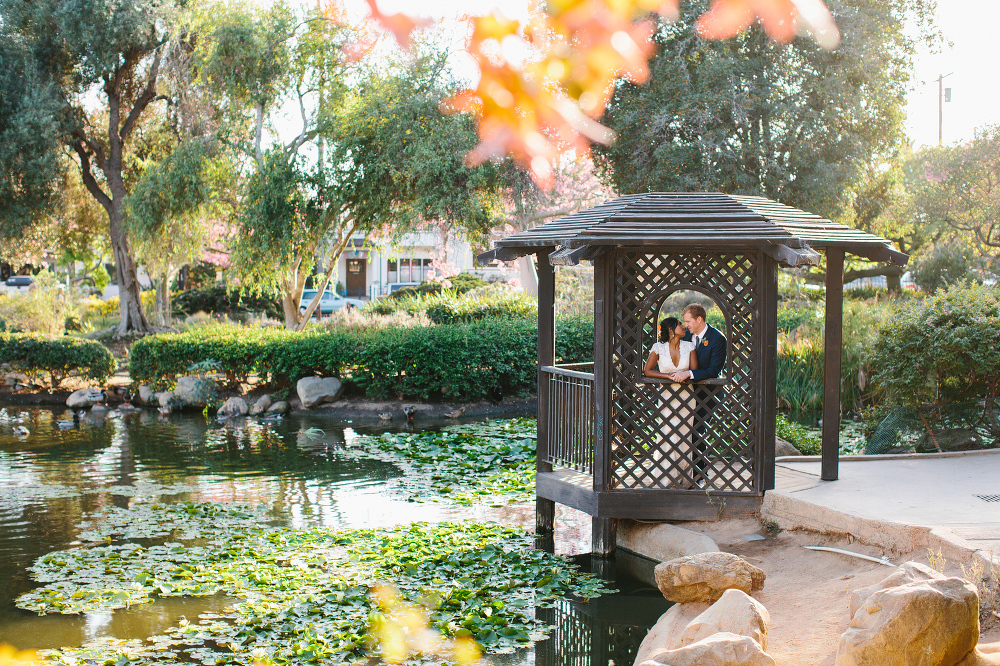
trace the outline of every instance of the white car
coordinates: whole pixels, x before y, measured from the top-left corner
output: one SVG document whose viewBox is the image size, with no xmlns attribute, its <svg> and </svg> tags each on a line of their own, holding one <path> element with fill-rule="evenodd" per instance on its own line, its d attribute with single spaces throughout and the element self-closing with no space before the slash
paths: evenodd
<svg viewBox="0 0 1000 666">
<path fill-rule="evenodd" d="M 359 299 L 345 298 L 329 291 L 325 291 L 322 296 L 319 304 L 316 309 L 323 315 L 332 313 L 343 308 L 362 307 L 367 303 Z M 300 312 L 304 313 L 306 309 L 318 291 L 314 289 L 304 289 L 302 295 L 300 302 Z"/>
</svg>

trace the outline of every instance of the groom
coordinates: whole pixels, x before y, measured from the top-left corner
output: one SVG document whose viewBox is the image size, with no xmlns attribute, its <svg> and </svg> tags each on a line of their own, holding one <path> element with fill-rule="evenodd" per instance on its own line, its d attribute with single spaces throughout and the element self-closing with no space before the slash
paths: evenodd
<svg viewBox="0 0 1000 666">
<path fill-rule="evenodd" d="M 685 307 L 682 317 L 688 333 L 682 340 L 693 342 L 695 346 L 698 369 L 679 371 L 671 375 L 674 381 L 680 382 L 690 379 L 694 381 L 719 377 L 725 366 L 727 351 L 727 341 L 721 332 L 706 323 L 706 310 L 700 304 L 690 304 Z M 695 394 L 698 399 L 695 427 L 696 436 L 695 441 L 698 454 L 694 467 L 704 476 L 707 465 L 706 457 L 708 446 L 706 439 L 708 421 L 717 403 L 715 386 L 695 387 Z"/>
</svg>

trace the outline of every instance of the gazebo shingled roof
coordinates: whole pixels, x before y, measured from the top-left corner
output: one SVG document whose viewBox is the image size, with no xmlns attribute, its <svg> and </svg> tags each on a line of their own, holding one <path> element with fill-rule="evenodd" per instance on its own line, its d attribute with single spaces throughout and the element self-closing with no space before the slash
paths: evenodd
<svg viewBox="0 0 1000 666">
<path fill-rule="evenodd" d="M 904 265 L 909 257 L 891 248 L 885 239 L 761 197 L 698 192 L 694 193 L 652 193 L 628 195 L 561 218 L 497 241 L 494 250 L 481 256 L 484 261 L 496 258 L 507 260 L 533 253 L 538 247 L 563 247 L 552 260 L 557 264 L 571 264 L 600 252 L 599 246 L 666 245 L 691 248 L 728 246 L 752 246 L 768 252 L 781 263 L 792 266 L 818 263 L 818 256 L 808 250 L 840 249 L 870 260 Z"/>
</svg>

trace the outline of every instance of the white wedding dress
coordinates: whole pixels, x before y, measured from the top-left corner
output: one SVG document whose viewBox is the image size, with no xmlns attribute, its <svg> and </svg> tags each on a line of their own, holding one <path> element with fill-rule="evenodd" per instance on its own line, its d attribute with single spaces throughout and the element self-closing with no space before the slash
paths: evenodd
<svg viewBox="0 0 1000 666">
<path fill-rule="evenodd" d="M 691 481 L 693 466 L 692 432 L 695 415 L 695 399 L 689 383 L 670 383 L 664 385 L 662 394 L 664 401 L 662 409 L 665 424 L 661 431 L 660 452 L 674 464 L 668 465 L 669 487 L 693 488 Z M 669 343 L 658 342 L 653 345 L 651 351 L 658 356 L 658 370 L 663 373 L 671 373 L 690 369 L 690 355 L 694 348 L 694 342 L 680 341 L 679 346 L 679 358 L 676 366 L 670 355 Z"/>
</svg>

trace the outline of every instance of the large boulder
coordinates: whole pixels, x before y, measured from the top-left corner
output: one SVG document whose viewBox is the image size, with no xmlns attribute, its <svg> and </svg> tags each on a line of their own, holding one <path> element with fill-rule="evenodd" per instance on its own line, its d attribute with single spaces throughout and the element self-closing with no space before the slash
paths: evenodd
<svg viewBox="0 0 1000 666">
<path fill-rule="evenodd" d="M 95 388 L 84 388 L 73 392 L 68 397 L 66 401 L 66 406 L 71 409 L 89 408 L 96 404 L 104 401 L 105 397 L 104 393 L 101 389 Z"/>
<path fill-rule="evenodd" d="M 653 658 L 656 654 L 681 647 L 679 640 L 686 627 L 697 617 L 709 608 L 709 604 L 704 602 L 673 604 L 659 619 L 655 625 L 648 631 L 637 651 L 634 662 L 635 666 Z"/>
<path fill-rule="evenodd" d="M 271 400 L 270 396 L 265 394 L 259 398 L 254 403 L 249 410 L 249 415 L 257 415 L 266 412 L 271 405 Z"/>
<path fill-rule="evenodd" d="M 289 402 L 281 400 L 273 403 L 267 408 L 266 413 L 271 414 L 283 414 L 287 413 L 290 409 Z"/>
<path fill-rule="evenodd" d="M 775 666 L 775 660 L 764 652 L 763 648 L 755 641 L 749 637 L 726 632 L 720 632 L 707 637 L 697 642 L 672 650 L 658 654 L 651 659 L 643 662 L 641 666 Z"/>
<path fill-rule="evenodd" d="M 928 566 L 914 561 L 908 561 L 898 567 L 888 576 L 881 581 L 873 585 L 857 589 L 851 593 L 849 604 L 849 614 L 852 618 L 868 598 L 878 591 L 911 583 L 932 580 L 941 580 L 948 577 Z"/>
<path fill-rule="evenodd" d="M 877 591 L 868 598 L 851 619 L 849 628 L 841 635 L 835 666 L 913 666 L 954 666 L 975 649 L 979 636 L 979 606 L 976 587 L 959 577 L 914 582 Z"/>
<path fill-rule="evenodd" d="M 147 385 L 140 385 L 137 391 L 138 399 L 141 404 L 148 405 L 153 405 L 156 401 L 155 394 Z"/>
<path fill-rule="evenodd" d="M 972 450 L 981 449 L 980 435 L 974 430 L 968 429 L 950 429 L 941 431 L 934 431 L 934 440 L 926 432 L 915 448 L 916 452 L 928 453 L 937 452 L 939 447 L 942 452 Z M 935 447 L 935 439 L 937 444 Z"/>
<path fill-rule="evenodd" d="M 775 457 L 790 456 L 799 456 L 803 454 L 791 443 L 779 437 L 775 437 Z"/>
<path fill-rule="evenodd" d="M 680 558 L 659 564 L 654 571 L 657 584 L 666 599 L 679 603 L 701 601 L 716 602 L 727 589 L 737 589 L 749 594 L 764 587 L 765 573 L 736 555 L 723 552 L 710 552 Z"/>
<path fill-rule="evenodd" d="M 229 397 L 218 411 L 217 415 L 228 418 L 232 418 L 246 415 L 249 410 L 247 403 L 242 397 Z"/>
<path fill-rule="evenodd" d="M 339 379 L 331 377 L 324 378 L 318 377 L 306 377 L 299 380 L 296 387 L 297 393 L 304 409 L 308 409 L 324 403 L 337 401 L 343 391 L 343 384 Z"/>
<path fill-rule="evenodd" d="M 667 561 L 686 556 L 707 552 L 718 551 L 718 547 L 712 538 L 707 535 L 669 523 L 648 523 L 622 519 L 619 523 L 617 534 L 617 546 L 649 558 L 660 561 Z"/>
<path fill-rule="evenodd" d="M 697 642 L 721 632 L 735 634 L 751 638 L 759 644 L 763 650 L 767 649 L 769 614 L 765 606 L 739 589 L 729 589 L 722 594 L 721 598 L 689 623 L 680 635 L 678 643 L 682 646 Z"/>
<path fill-rule="evenodd" d="M 173 391 L 173 397 L 175 402 L 182 406 L 203 407 L 215 399 L 218 393 L 216 381 L 204 377 L 192 376 L 186 376 L 178 379 L 177 383 Z"/>
</svg>

